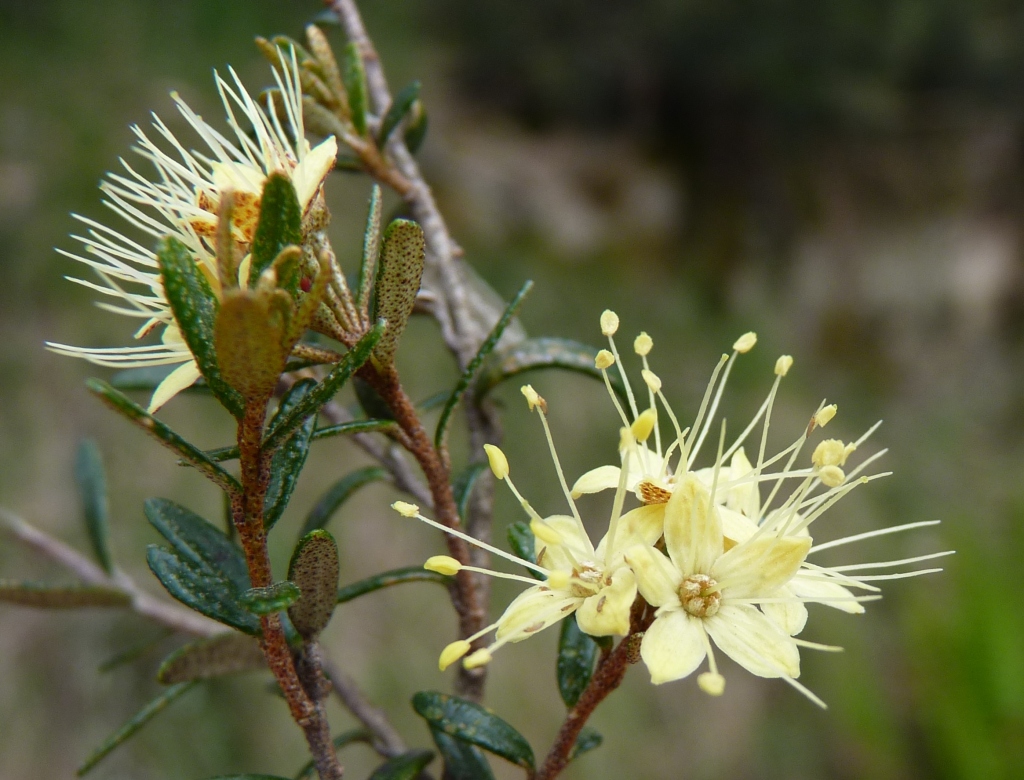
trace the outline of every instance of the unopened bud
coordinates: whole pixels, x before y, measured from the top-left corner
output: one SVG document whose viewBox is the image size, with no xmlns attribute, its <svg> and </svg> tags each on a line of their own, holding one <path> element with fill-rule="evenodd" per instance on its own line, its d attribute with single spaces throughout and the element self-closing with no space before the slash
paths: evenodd
<svg viewBox="0 0 1024 780">
<path fill-rule="evenodd" d="M 457 560 L 452 557 L 444 555 L 431 556 L 424 564 L 423 568 L 427 570 L 448 576 L 454 575 L 462 568 L 462 564 Z"/>
<path fill-rule="evenodd" d="M 600 325 L 603 336 L 612 336 L 617 332 L 619 325 L 619 317 L 614 311 L 606 310 L 601 314 L 600 321 Z"/>
<path fill-rule="evenodd" d="M 649 354 L 653 347 L 653 339 L 645 332 L 641 332 L 634 341 L 634 350 L 638 356 L 645 356 Z"/>
<path fill-rule="evenodd" d="M 416 517 L 419 513 L 419 508 L 417 505 L 402 501 L 395 501 L 391 506 L 400 514 L 406 517 Z"/>
<path fill-rule="evenodd" d="M 463 640 L 456 640 L 445 647 L 439 657 L 439 669 L 443 671 L 456 661 L 466 655 L 471 648 L 471 644 L 467 641 Z"/>
<path fill-rule="evenodd" d="M 595 367 L 600 370 L 604 370 L 615 364 L 615 359 L 613 355 L 610 351 L 602 349 L 597 354 L 595 360 Z"/>
<path fill-rule="evenodd" d="M 793 364 L 794 361 L 791 355 L 782 355 L 777 360 L 774 371 L 775 375 L 782 377 L 786 376 Z"/>
<path fill-rule="evenodd" d="M 483 447 L 487 456 L 491 470 L 496 478 L 500 480 L 506 479 L 509 474 L 509 465 L 506 457 L 500 448 L 491 444 L 484 444 Z"/>
<path fill-rule="evenodd" d="M 733 346 L 734 350 L 739 353 L 745 353 L 750 351 L 755 346 L 757 339 L 756 333 L 752 332 L 747 332 L 737 339 Z"/>
</svg>

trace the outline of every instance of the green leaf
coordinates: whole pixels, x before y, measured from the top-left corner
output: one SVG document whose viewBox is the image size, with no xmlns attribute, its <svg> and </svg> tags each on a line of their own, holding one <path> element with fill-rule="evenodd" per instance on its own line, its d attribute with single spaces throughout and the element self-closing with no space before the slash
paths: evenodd
<svg viewBox="0 0 1024 780">
<path fill-rule="evenodd" d="M 398 426 L 393 420 L 369 419 L 358 420 L 320 428 L 313 432 L 312 439 L 316 440 L 341 435 L 348 435 L 360 433 L 383 432 Z"/>
<path fill-rule="evenodd" d="M 460 518 L 465 520 L 473 490 L 480 476 L 489 469 L 487 461 L 480 461 L 470 464 L 454 481 L 452 487 L 454 497 Z"/>
<path fill-rule="evenodd" d="M 63 585 L 35 582 L 27 582 L 0 580 L 0 603 L 39 608 L 62 609 L 97 607 L 128 607 L 132 601 L 131 596 L 125 592 L 116 588 L 85 584 Z"/>
<path fill-rule="evenodd" d="M 529 744 L 521 734 L 505 721 L 476 703 L 457 697 L 437 692 L 421 691 L 414 695 L 412 701 L 414 710 L 430 724 L 431 728 L 484 749 L 532 771 L 534 767 L 534 754 Z"/>
<path fill-rule="evenodd" d="M 113 563 L 109 546 L 109 510 L 105 472 L 101 453 L 95 441 L 89 439 L 81 441 L 76 458 L 75 473 L 81 498 L 83 513 L 88 533 L 96 556 L 102 567 L 108 574 L 113 572 Z"/>
<path fill-rule="evenodd" d="M 284 611 L 297 602 L 301 596 L 301 589 L 291 581 L 281 581 L 266 587 L 251 588 L 240 595 L 239 601 L 243 608 L 256 615 L 266 615 Z"/>
<path fill-rule="evenodd" d="M 422 84 L 418 81 L 414 81 L 405 87 L 396 95 L 384 116 L 381 123 L 377 138 L 377 144 L 379 148 L 383 149 L 392 133 L 406 116 L 412 106 L 419 98 Z"/>
<path fill-rule="evenodd" d="M 162 661 L 157 673 L 158 681 L 166 685 L 211 678 L 237 673 L 264 670 L 268 667 L 257 640 L 235 632 L 227 632 L 212 637 L 197 640 L 175 650 Z"/>
<path fill-rule="evenodd" d="M 177 366 L 160 366 L 125 369 L 114 374 L 110 380 L 111 386 L 121 391 L 154 391 L 159 385 Z M 180 392 L 209 394 L 210 390 L 203 378 L 199 378 L 194 384 Z"/>
<path fill-rule="evenodd" d="M 198 684 L 194 682 L 186 682 L 170 687 L 148 703 L 128 721 L 87 757 L 77 771 L 79 777 L 83 776 L 94 768 L 98 763 L 176 700 Z"/>
<path fill-rule="evenodd" d="M 376 316 L 387 320 L 387 330 L 374 351 L 375 356 L 384 366 L 392 363 L 400 340 L 413 309 L 422 278 L 425 256 L 425 241 L 422 228 L 411 220 L 397 219 L 390 223 L 384 233 L 375 288 L 375 300 Z"/>
<path fill-rule="evenodd" d="M 353 380 L 353 387 L 358 403 L 367 416 L 372 419 L 394 420 L 393 413 L 385 401 L 370 383 L 357 376 Z"/>
<path fill-rule="evenodd" d="M 431 735 L 444 760 L 444 780 L 494 780 L 494 776 L 485 756 L 478 748 L 473 745 L 455 738 L 435 728 L 431 728 Z"/>
<path fill-rule="evenodd" d="M 334 396 L 351 376 L 368 358 L 384 332 L 386 325 L 382 322 L 378 322 L 352 349 L 347 352 L 322 380 L 284 415 L 278 418 L 279 422 L 269 428 L 262 446 L 265 451 L 272 451 L 283 443 L 304 421 L 318 412 L 320 408 Z"/>
<path fill-rule="evenodd" d="M 187 441 L 165 424 L 155 418 L 120 392 L 101 380 L 93 378 L 86 381 L 87 389 L 109 407 L 135 424 L 197 469 L 225 491 L 236 493 L 241 493 L 241 486 L 235 478 L 212 460 L 202 451 Z"/>
<path fill-rule="evenodd" d="M 570 708 L 574 706 L 590 681 L 598 653 L 598 647 L 595 641 L 578 627 L 575 614 L 562 621 L 556 669 L 556 675 L 560 694 L 565 705 Z"/>
<path fill-rule="evenodd" d="M 290 437 L 273 452 L 270 468 L 270 478 L 264 503 L 264 527 L 268 530 L 273 527 L 282 515 L 292 495 L 308 455 L 312 435 L 316 422 L 316 412 L 301 422 Z M 312 379 L 305 379 L 296 383 L 282 398 L 270 426 L 274 427 L 300 403 L 316 386 L 316 381 Z"/>
<path fill-rule="evenodd" d="M 386 469 L 376 466 L 368 466 L 346 475 L 334 483 L 322 496 L 307 517 L 302 530 L 303 536 L 314 530 L 325 527 L 335 512 L 360 488 L 378 480 L 386 480 L 390 478 L 390 474 Z"/>
<path fill-rule="evenodd" d="M 581 755 L 598 747 L 603 743 L 603 736 L 595 730 L 589 727 L 584 727 L 579 734 L 574 744 L 567 757 L 570 762 Z"/>
<path fill-rule="evenodd" d="M 528 370 L 547 368 L 558 368 L 585 374 L 604 382 L 601 373 L 595 366 L 594 362 L 598 349 L 594 347 L 566 339 L 544 337 L 525 340 L 499 352 L 494 353 L 483 368 L 475 386 L 475 395 L 479 400 L 501 382 Z M 609 372 L 609 378 L 613 388 L 625 404 L 628 400 L 624 386 L 617 372 Z"/>
<path fill-rule="evenodd" d="M 150 545 L 147 549 L 147 561 L 151 570 L 170 595 L 182 603 L 206 616 L 251 635 L 259 635 L 261 628 L 258 618 L 238 604 L 242 593 L 222 576 L 188 562 L 173 552 L 157 545 Z"/>
<path fill-rule="evenodd" d="M 519 558 L 536 564 L 535 553 L 536 548 L 534 536 L 528 524 L 524 521 L 517 521 L 507 526 L 507 537 L 512 550 Z M 545 579 L 543 575 L 533 569 L 527 569 L 528 573 L 536 579 L 541 580 Z"/>
<path fill-rule="evenodd" d="M 382 216 L 382 197 L 379 185 L 374 184 L 372 189 L 366 226 L 364 234 L 363 250 L 356 290 L 356 306 L 361 309 L 368 301 L 376 276 L 376 265 L 379 257 Z"/>
<path fill-rule="evenodd" d="M 432 582 L 448 586 L 454 578 L 424 569 L 420 566 L 411 566 L 387 571 L 339 588 L 336 597 L 336 602 L 340 604 L 377 590 L 409 582 Z"/>
<path fill-rule="evenodd" d="M 168 236 L 158 243 L 157 252 L 165 294 L 184 339 L 210 389 L 225 408 L 238 419 L 244 412 L 244 402 L 240 394 L 222 378 L 214 344 L 214 327 L 220 303 L 188 248 L 181 241 Z"/>
<path fill-rule="evenodd" d="M 357 133 L 361 136 L 366 136 L 367 132 L 368 91 L 365 71 L 358 44 L 354 43 L 348 43 L 343 50 L 342 75 L 346 89 L 351 121 Z"/>
<path fill-rule="evenodd" d="M 256 290 L 226 289 L 215 323 L 214 338 L 222 378 L 247 401 L 255 401 L 263 407 L 271 395 L 285 367 L 290 349 L 289 328 L 292 321 L 293 301 L 285 290 L 260 288 Z"/>
<path fill-rule="evenodd" d="M 315 638 L 329 623 L 335 607 L 340 565 L 337 545 L 331 534 L 323 530 L 313 530 L 304 536 L 297 545 L 290 562 L 288 576 L 301 590 L 301 597 L 288 611 L 289 617 L 296 630 L 306 641 Z"/>
<path fill-rule="evenodd" d="M 443 444 L 450 415 L 473 380 L 482 363 L 493 351 L 505 330 L 511 322 L 526 296 L 532 288 L 533 282 L 528 280 L 513 299 L 481 345 L 473 359 L 469 362 L 441 413 L 435 433 L 435 445 L 439 450 Z"/>
<path fill-rule="evenodd" d="M 261 631 L 258 618 L 243 608 L 239 602 L 242 594 L 252 588 L 243 554 L 219 529 L 183 507 L 162 499 L 149 499 L 144 506 L 146 516 L 154 526 L 171 544 L 171 551 L 152 544 L 147 551 L 147 560 L 153 572 L 172 596 L 198 612 L 249 634 L 257 635 Z"/>
<path fill-rule="evenodd" d="M 376 769 L 370 776 L 368 780 L 413 780 L 433 759 L 435 754 L 431 751 L 420 749 L 412 749 L 401 755 L 390 759 Z"/>
<path fill-rule="evenodd" d="M 355 742 L 359 742 L 372 743 L 372 735 L 364 729 L 353 729 L 339 735 L 332 740 L 332 743 L 336 752 L 348 745 Z M 311 760 L 296 774 L 294 780 L 313 780 L 316 776 L 316 772 L 315 761 Z"/>
<path fill-rule="evenodd" d="M 302 213 L 295 189 L 289 177 L 282 172 L 275 172 L 268 177 L 264 185 L 260 203 L 260 212 L 250 251 L 252 256 L 248 284 L 250 289 L 255 288 L 260 276 L 274 261 L 286 246 L 302 244 L 302 232 L 301 223 Z M 294 295 L 299 283 L 299 274 L 280 274 L 277 287 L 287 290 Z"/>
<path fill-rule="evenodd" d="M 411 107 L 409 118 L 404 134 L 404 142 L 410 154 L 415 154 L 419 149 L 426 138 L 428 127 L 428 117 L 422 101 L 418 99 Z"/>
</svg>

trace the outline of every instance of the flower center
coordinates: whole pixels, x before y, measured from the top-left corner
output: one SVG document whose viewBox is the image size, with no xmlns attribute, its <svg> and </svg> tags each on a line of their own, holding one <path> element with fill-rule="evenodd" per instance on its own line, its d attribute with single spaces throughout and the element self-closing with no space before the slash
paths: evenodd
<svg viewBox="0 0 1024 780">
<path fill-rule="evenodd" d="M 636 489 L 638 496 L 643 503 L 648 505 L 655 504 L 663 504 L 668 502 L 672 495 L 670 491 L 662 487 L 655 484 L 649 480 L 644 480 L 638 484 Z"/>
<path fill-rule="evenodd" d="M 584 562 L 573 570 L 573 578 L 570 588 L 570 592 L 574 597 L 587 598 L 598 593 L 601 589 L 603 572 L 591 562 Z"/>
<path fill-rule="evenodd" d="M 707 575 L 697 574 L 685 578 L 680 585 L 678 592 L 681 604 L 686 611 L 693 616 L 702 618 L 714 616 L 720 609 L 721 594 L 717 590 L 713 590 L 717 585 L 716 581 Z"/>
</svg>

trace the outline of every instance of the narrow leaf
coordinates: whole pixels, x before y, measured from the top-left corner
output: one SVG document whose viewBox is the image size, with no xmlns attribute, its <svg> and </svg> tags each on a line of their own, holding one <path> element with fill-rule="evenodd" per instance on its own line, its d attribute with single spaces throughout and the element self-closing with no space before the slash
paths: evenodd
<svg viewBox="0 0 1024 780">
<path fill-rule="evenodd" d="M 353 387 L 358 403 L 368 418 L 393 420 L 394 416 L 389 406 L 370 383 L 357 376 L 353 378 Z"/>
<path fill-rule="evenodd" d="M 405 87 L 396 95 L 381 122 L 377 138 L 377 144 L 379 148 L 383 149 L 392 133 L 405 117 L 414 103 L 418 100 L 421 89 L 421 82 L 414 81 Z"/>
<path fill-rule="evenodd" d="M 86 380 L 87 389 L 109 407 L 137 425 L 162 444 L 173 451 L 201 472 L 224 490 L 232 493 L 241 492 L 241 486 L 235 478 L 212 460 L 202 451 L 187 441 L 162 422 L 158 420 L 107 383 L 95 378 Z"/>
<path fill-rule="evenodd" d="M 451 736 L 485 749 L 531 771 L 534 769 L 534 755 L 531 747 L 524 737 L 507 722 L 474 702 L 438 692 L 423 691 L 415 694 L 412 700 L 414 710 L 429 723 L 431 727 Z"/>
<path fill-rule="evenodd" d="M 340 565 L 337 545 L 333 537 L 325 530 L 313 530 L 302 538 L 296 547 L 290 563 L 288 576 L 301 590 L 301 597 L 288 611 L 289 617 L 296 630 L 306 641 L 315 638 L 329 623 L 335 607 Z"/>
<path fill-rule="evenodd" d="M 454 481 L 452 487 L 460 518 L 465 520 L 473 490 L 480 476 L 488 470 L 488 462 L 480 461 L 469 465 Z"/>
<path fill-rule="evenodd" d="M 435 433 L 435 445 L 439 450 L 444 442 L 448 422 L 454 409 L 473 380 L 482 363 L 493 351 L 505 330 L 511 322 L 526 296 L 532 288 L 533 282 L 527 281 L 510 303 L 478 350 L 476 354 L 466 367 L 456 386 L 452 392 L 441 413 Z"/>
<path fill-rule="evenodd" d="M 90 540 L 97 558 L 103 568 L 108 574 L 113 572 L 113 563 L 109 546 L 109 510 L 105 470 L 101 454 L 95 441 L 87 439 L 80 444 L 76 459 L 75 473 L 81 498 L 83 513 Z"/>
<path fill-rule="evenodd" d="M 367 303 L 376 278 L 376 265 L 379 258 L 382 217 L 382 203 L 381 188 L 375 183 L 372 189 L 366 226 L 364 234 L 363 250 L 356 290 L 356 306 L 361 309 Z"/>
<path fill-rule="evenodd" d="M 187 682 L 170 687 L 148 703 L 135 715 L 87 757 L 77 771 L 79 777 L 83 776 L 94 768 L 98 763 L 176 700 L 194 687 L 197 683 Z"/>
<path fill-rule="evenodd" d="M 242 607 L 253 614 L 261 616 L 284 611 L 297 602 L 301 595 L 301 590 L 291 581 L 281 581 L 266 587 L 251 588 L 240 595 L 239 602 Z"/>
<path fill-rule="evenodd" d="M 251 637 L 232 632 L 222 634 L 192 642 L 174 651 L 163 660 L 157 673 L 157 680 L 165 685 L 204 679 L 209 679 L 235 673 L 263 670 L 267 668 L 264 656 L 257 641 Z"/>
<path fill-rule="evenodd" d="M 343 53 L 342 74 L 347 94 L 351 122 L 357 133 L 361 136 L 367 136 L 368 91 L 365 72 L 358 44 L 350 43 L 345 46 Z"/>
<path fill-rule="evenodd" d="M 155 648 L 175 632 L 170 629 L 165 629 L 152 636 L 127 647 L 102 663 L 98 667 L 98 671 L 102 673 L 109 672 L 141 658 Z"/>
<path fill-rule="evenodd" d="M 536 563 L 535 554 L 535 538 L 528 524 L 524 521 L 516 521 L 507 527 L 507 537 L 511 548 L 518 557 L 532 563 Z M 536 579 L 543 580 L 544 576 L 532 569 L 527 569 L 528 573 Z"/>
<path fill-rule="evenodd" d="M 584 727 L 579 734 L 574 744 L 567 757 L 570 762 L 585 753 L 598 747 L 603 743 L 603 736 L 595 730 L 589 727 Z"/>
<path fill-rule="evenodd" d="M 448 586 L 454 578 L 430 571 L 418 566 L 390 570 L 344 586 L 337 591 L 336 602 L 340 604 L 377 590 L 409 582 L 432 582 Z"/>
<path fill-rule="evenodd" d="M 493 354 L 481 371 L 475 386 L 475 395 L 479 400 L 501 382 L 528 370 L 547 368 L 559 368 L 586 374 L 603 382 L 601 374 L 594 364 L 597 348 L 567 339 L 545 337 L 525 340 L 509 348 Z M 627 398 L 624 386 L 617 372 L 608 372 L 614 390 L 625 403 Z"/>
<path fill-rule="evenodd" d="M 357 420 L 317 429 L 313 432 L 312 439 L 316 440 L 341 435 L 348 435 L 360 433 L 383 432 L 395 428 L 397 424 L 393 420 L 367 419 L 365 420 Z"/>
<path fill-rule="evenodd" d="M 412 780 L 433 760 L 434 754 L 431 750 L 415 749 L 393 758 L 378 767 L 370 776 L 368 780 Z"/>
<path fill-rule="evenodd" d="M 290 437 L 274 451 L 271 461 L 270 478 L 264 503 L 264 525 L 267 530 L 273 527 L 282 515 L 292 495 L 308 456 L 312 433 L 316 423 L 316 414 L 314 413 L 301 422 Z M 277 425 L 279 420 L 290 413 L 316 386 L 316 381 L 312 379 L 304 379 L 294 385 L 282 398 L 274 417 L 270 423 L 271 427 Z"/>
<path fill-rule="evenodd" d="M 202 567 L 189 563 L 173 552 L 157 545 L 150 545 L 147 549 L 147 561 L 152 572 L 172 597 L 189 607 L 206 616 L 251 635 L 258 635 L 261 629 L 259 620 L 256 616 L 242 608 L 239 603 L 240 593 L 228 580 Z"/>
<path fill-rule="evenodd" d="M 250 289 L 255 287 L 261 275 L 274 261 L 286 246 L 302 244 L 301 218 L 302 214 L 294 186 L 287 174 L 276 172 L 267 177 L 259 204 L 259 214 L 251 247 L 251 266 L 248 280 Z M 293 278 L 278 278 L 278 286 L 294 293 L 299 281 L 297 273 Z"/>
<path fill-rule="evenodd" d="M 579 629 L 575 615 L 571 615 L 562 622 L 556 666 L 556 675 L 560 694 L 565 705 L 570 708 L 574 706 L 590 681 L 598 653 L 598 646 L 592 638 Z"/>
<path fill-rule="evenodd" d="M 372 735 L 367 731 L 363 729 L 353 729 L 339 735 L 332 740 L 332 743 L 336 752 L 348 745 L 355 742 L 360 742 L 371 743 L 372 739 Z M 315 761 L 311 760 L 296 774 L 294 780 L 313 780 L 316 776 L 316 772 Z"/>
<path fill-rule="evenodd" d="M 310 512 L 302 529 L 303 536 L 316 529 L 324 528 L 335 512 L 358 490 L 362 487 L 378 480 L 386 480 L 390 478 L 390 474 L 386 469 L 376 466 L 368 466 L 346 475 L 334 483 L 324 494 Z"/>
<path fill-rule="evenodd" d="M 313 415 L 334 396 L 351 376 L 368 358 L 384 332 L 387 323 L 378 322 L 352 349 L 348 351 L 329 373 L 286 414 L 281 417 L 277 425 L 270 427 L 262 445 L 265 451 L 272 451 L 279 446 L 307 419 Z"/>
<path fill-rule="evenodd" d="M 425 241 L 422 228 L 411 220 L 397 219 L 390 223 L 384 233 L 375 288 L 376 316 L 386 319 L 388 324 L 387 330 L 374 351 L 374 355 L 381 363 L 388 365 L 392 363 L 402 334 L 413 309 L 423 274 L 425 254 Z"/>
<path fill-rule="evenodd" d="M 422 100 L 416 100 L 411 108 L 404 135 L 404 142 L 410 154 L 415 154 L 419 149 L 426 138 L 428 127 L 428 117 Z"/>
<path fill-rule="evenodd" d="M 35 582 L 23 582 L 0 580 L 0 603 L 39 608 L 62 609 L 97 607 L 128 607 L 132 602 L 131 596 L 119 589 L 94 585 L 79 584 L 71 585 L 59 585 Z"/>
<path fill-rule="evenodd" d="M 455 738 L 436 728 L 431 728 L 431 735 L 444 760 L 444 780 L 494 780 L 494 775 L 485 756 L 478 748 L 473 745 Z"/>
<path fill-rule="evenodd" d="M 222 378 L 214 344 L 214 326 L 219 307 L 217 298 L 188 248 L 176 238 L 166 237 L 158 243 L 157 254 L 165 293 L 180 331 L 208 385 L 220 402 L 236 417 L 241 417 L 244 411 L 244 403 L 239 393 Z"/>
</svg>

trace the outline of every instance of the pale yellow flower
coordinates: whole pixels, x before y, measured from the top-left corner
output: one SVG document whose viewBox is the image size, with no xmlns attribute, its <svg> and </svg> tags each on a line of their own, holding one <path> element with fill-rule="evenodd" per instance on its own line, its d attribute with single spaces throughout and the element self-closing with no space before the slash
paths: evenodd
<svg viewBox="0 0 1024 780">
<path fill-rule="evenodd" d="M 215 293 L 220 293 L 214 243 L 220 197 L 227 190 L 234 191 L 233 232 L 241 256 L 246 255 L 255 230 L 264 180 L 273 172 L 285 172 L 294 184 L 302 209 L 307 210 L 335 162 L 337 145 L 333 136 L 312 149 L 304 135 L 301 86 L 294 51 L 289 58 L 281 52 L 281 67 L 274 72 L 287 121 L 286 128 L 271 107 L 263 108 L 250 96 L 232 68 L 230 82 L 215 74 L 230 133 L 224 135 L 194 112 L 176 93 L 171 95 L 180 113 L 197 134 L 206 149 L 189 151 L 155 114 L 153 128 L 171 151 L 166 151 L 137 126 L 132 128 L 139 142 L 134 151 L 154 166 L 155 172 L 146 177 L 122 159 L 125 174 L 110 173 L 100 187 L 106 197 L 104 204 L 145 237 L 137 241 L 95 220 L 74 216 L 88 227 L 87 235 L 75 236 L 86 248 L 83 255 L 57 251 L 94 269 L 100 283 L 68 277 L 116 302 L 97 304 L 102 308 L 144 321 L 134 338 L 160 331 L 160 343 L 127 347 L 93 348 L 47 343 L 51 351 L 82 358 L 99 365 L 117 368 L 177 366 L 156 389 L 149 407 L 152 412 L 200 377 L 199 369 L 180 333 L 163 290 L 156 256 L 150 247 L 163 236 L 173 236 L 189 248 Z M 248 257 L 240 265 L 241 282 L 247 282 Z"/>
</svg>

